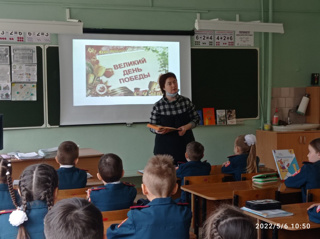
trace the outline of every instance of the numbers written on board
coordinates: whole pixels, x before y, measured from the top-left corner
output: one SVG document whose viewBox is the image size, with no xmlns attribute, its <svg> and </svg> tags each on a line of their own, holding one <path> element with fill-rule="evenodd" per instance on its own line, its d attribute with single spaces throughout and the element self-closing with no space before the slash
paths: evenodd
<svg viewBox="0 0 320 239">
<path fill-rule="evenodd" d="M 39 32 L 27 32 L 26 42 L 30 42 L 45 43 L 49 43 L 51 41 L 50 34 L 51 33 Z"/>
<path fill-rule="evenodd" d="M 5 42 L 23 42 L 24 40 L 24 33 L 19 31 L 8 31 L 0 30 L 0 41 Z"/>
<path fill-rule="evenodd" d="M 218 46 L 234 46 L 234 31 L 215 31 L 215 45 Z"/>
<path fill-rule="evenodd" d="M 214 35 L 213 31 L 195 31 L 194 40 L 194 44 L 197 46 L 212 46 L 214 41 Z"/>
<path fill-rule="evenodd" d="M 213 36 L 211 35 L 207 36 L 209 35 L 196 35 L 195 38 L 197 40 L 204 40 L 202 41 L 207 40 L 213 40 Z"/>
<path fill-rule="evenodd" d="M 216 40 L 220 41 L 218 40 L 222 41 L 220 40 L 224 41 L 228 41 L 227 40 L 233 41 L 233 36 L 218 36 L 217 35 Z"/>
</svg>

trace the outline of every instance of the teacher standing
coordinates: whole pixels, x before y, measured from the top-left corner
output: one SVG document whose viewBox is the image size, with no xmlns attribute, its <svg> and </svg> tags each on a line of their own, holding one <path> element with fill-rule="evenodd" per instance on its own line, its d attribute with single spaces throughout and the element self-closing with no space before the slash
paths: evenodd
<svg viewBox="0 0 320 239">
<path fill-rule="evenodd" d="M 199 117 L 192 102 L 188 98 L 178 94 L 178 85 L 176 77 L 174 73 L 169 72 L 159 76 L 159 86 L 164 96 L 153 106 L 149 123 L 164 126 L 178 128 L 178 131 L 171 131 L 164 129 L 158 131 L 151 129 L 152 132 L 156 134 L 154 150 L 154 154 L 168 154 L 172 156 L 176 165 L 180 162 L 186 162 L 185 153 L 187 144 L 195 140 L 192 130 L 195 127 L 199 124 Z"/>
</svg>

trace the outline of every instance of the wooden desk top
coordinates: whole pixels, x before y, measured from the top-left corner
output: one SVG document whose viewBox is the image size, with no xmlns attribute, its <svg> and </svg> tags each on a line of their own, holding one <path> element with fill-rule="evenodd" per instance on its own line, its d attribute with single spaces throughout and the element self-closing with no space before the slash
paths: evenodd
<svg viewBox="0 0 320 239">
<path fill-rule="evenodd" d="M 82 169 L 86 170 L 92 175 L 95 180 L 97 180 L 98 163 L 103 153 L 94 149 L 88 148 L 80 148 L 79 151 L 79 161 L 76 167 Z M 60 165 L 56 162 L 54 157 L 47 157 L 49 158 L 33 159 L 27 159 L 23 160 L 13 159 L 11 160 L 12 164 L 13 171 L 12 172 L 12 178 L 15 179 L 19 179 L 20 175 L 27 166 L 34 164 L 44 163 L 52 166 L 56 169 L 58 169 Z"/>
<path fill-rule="evenodd" d="M 79 151 L 79 158 L 94 157 L 100 157 L 104 154 L 99 151 L 94 149 L 88 148 L 80 148 Z M 22 163 L 27 161 L 30 162 L 39 163 L 41 161 L 51 160 L 55 160 L 55 158 L 53 157 L 47 157 L 49 158 L 34 159 L 30 159 L 20 160 L 15 158 L 11 159 L 11 162 L 16 163 Z"/>
<path fill-rule="evenodd" d="M 104 229 L 104 233 L 106 236 L 106 232 L 109 227 L 113 224 L 119 224 L 124 220 L 117 220 L 113 221 L 103 221 Z"/>
<path fill-rule="evenodd" d="M 185 185 L 181 186 L 181 189 L 192 194 L 199 196 L 208 200 L 224 200 L 233 199 L 233 190 L 242 190 L 261 189 L 261 187 L 255 187 L 250 179 L 246 181 L 225 182 L 219 183 L 207 183 L 203 184 Z M 285 193 L 300 192 L 300 189 L 286 188 L 283 182 L 280 181 L 274 184 L 262 187 L 263 188 L 278 188 L 279 192 Z"/>
<path fill-rule="evenodd" d="M 291 212 L 295 215 L 291 216 L 283 217 L 270 218 L 266 218 L 244 211 L 244 213 L 252 217 L 272 224 L 281 226 L 286 224 L 289 227 L 285 228 L 286 227 L 280 228 L 283 229 L 292 231 L 305 230 L 316 229 L 320 229 L 320 224 L 311 222 L 308 218 L 307 209 L 310 205 L 314 204 L 314 202 L 308 202 L 310 203 L 306 203 L 290 204 L 282 205 L 282 209 L 286 211 Z M 303 229 L 302 226 L 307 224 L 308 222 L 310 225 L 310 229 Z"/>
</svg>

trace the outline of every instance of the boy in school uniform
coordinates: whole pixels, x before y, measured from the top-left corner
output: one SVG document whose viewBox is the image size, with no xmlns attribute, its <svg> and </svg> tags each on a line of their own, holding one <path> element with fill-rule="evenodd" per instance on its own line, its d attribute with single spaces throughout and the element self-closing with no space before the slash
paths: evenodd
<svg viewBox="0 0 320 239">
<path fill-rule="evenodd" d="M 78 162 L 79 152 L 79 148 L 74 142 L 70 141 L 64 141 L 59 145 L 56 158 L 55 158 L 60 167 L 57 171 L 59 178 L 59 189 L 69 189 L 84 188 L 87 183 L 87 175 L 86 171 L 75 167 Z"/>
<path fill-rule="evenodd" d="M 93 203 L 96 207 L 102 211 L 107 211 L 124 209 L 128 208 L 133 205 L 137 192 L 135 185 L 128 183 L 119 181 L 123 177 L 124 173 L 122 161 L 120 157 L 114 154 L 110 153 L 102 156 L 98 164 L 98 171 L 97 175 L 98 179 L 104 183 L 104 186 L 90 189 L 88 191 L 88 200 Z"/>
<path fill-rule="evenodd" d="M 120 224 L 112 224 L 107 230 L 107 239 L 122 238 L 130 239 L 129 238 L 176 239 L 188 239 L 192 214 L 190 209 L 184 205 L 178 205 L 169 197 L 177 192 L 178 186 L 176 182 L 176 174 L 172 156 L 166 155 L 154 155 L 148 162 L 144 169 L 142 189 L 143 194 L 146 195 L 150 202 L 144 206 L 139 206 L 131 207 L 131 209 L 128 213 L 128 218 Z"/>
<path fill-rule="evenodd" d="M 100 210 L 96 208 L 93 204 L 84 199 L 80 198 L 71 198 L 67 199 L 64 199 L 58 202 L 47 214 L 44 219 L 44 231 L 46 239 L 59 239 L 63 238 L 84 239 L 103 239 L 104 237 L 103 219 Z"/>
<path fill-rule="evenodd" d="M 204 154 L 204 148 L 202 144 L 198 142 L 194 141 L 187 144 L 186 149 L 185 158 L 186 156 L 187 163 L 179 165 L 176 172 L 177 176 L 177 177 L 181 179 L 181 185 L 184 185 L 184 177 L 189 176 L 196 176 L 209 175 L 211 170 L 211 164 L 205 161 L 203 162 L 200 160 L 203 158 Z M 175 201 L 182 202 L 186 202 L 190 203 L 190 199 L 187 195 L 186 192 L 182 191 L 181 193 L 181 197 Z"/>
</svg>

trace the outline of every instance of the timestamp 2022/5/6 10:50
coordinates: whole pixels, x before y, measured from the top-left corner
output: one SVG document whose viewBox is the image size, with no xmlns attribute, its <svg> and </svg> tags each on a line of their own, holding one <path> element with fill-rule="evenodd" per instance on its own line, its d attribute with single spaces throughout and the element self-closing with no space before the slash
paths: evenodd
<svg viewBox="0 0 320 239">
<path fill-rule="evenodd" d="M 256 223 L 256 229 L 287 229 L 291 228 L 300 229 L 310 229 L 311 226 L 310 223 L 290 223 L 292 224 L 282 223 L 273 224 L 267 223 Z"/>
</svg>

